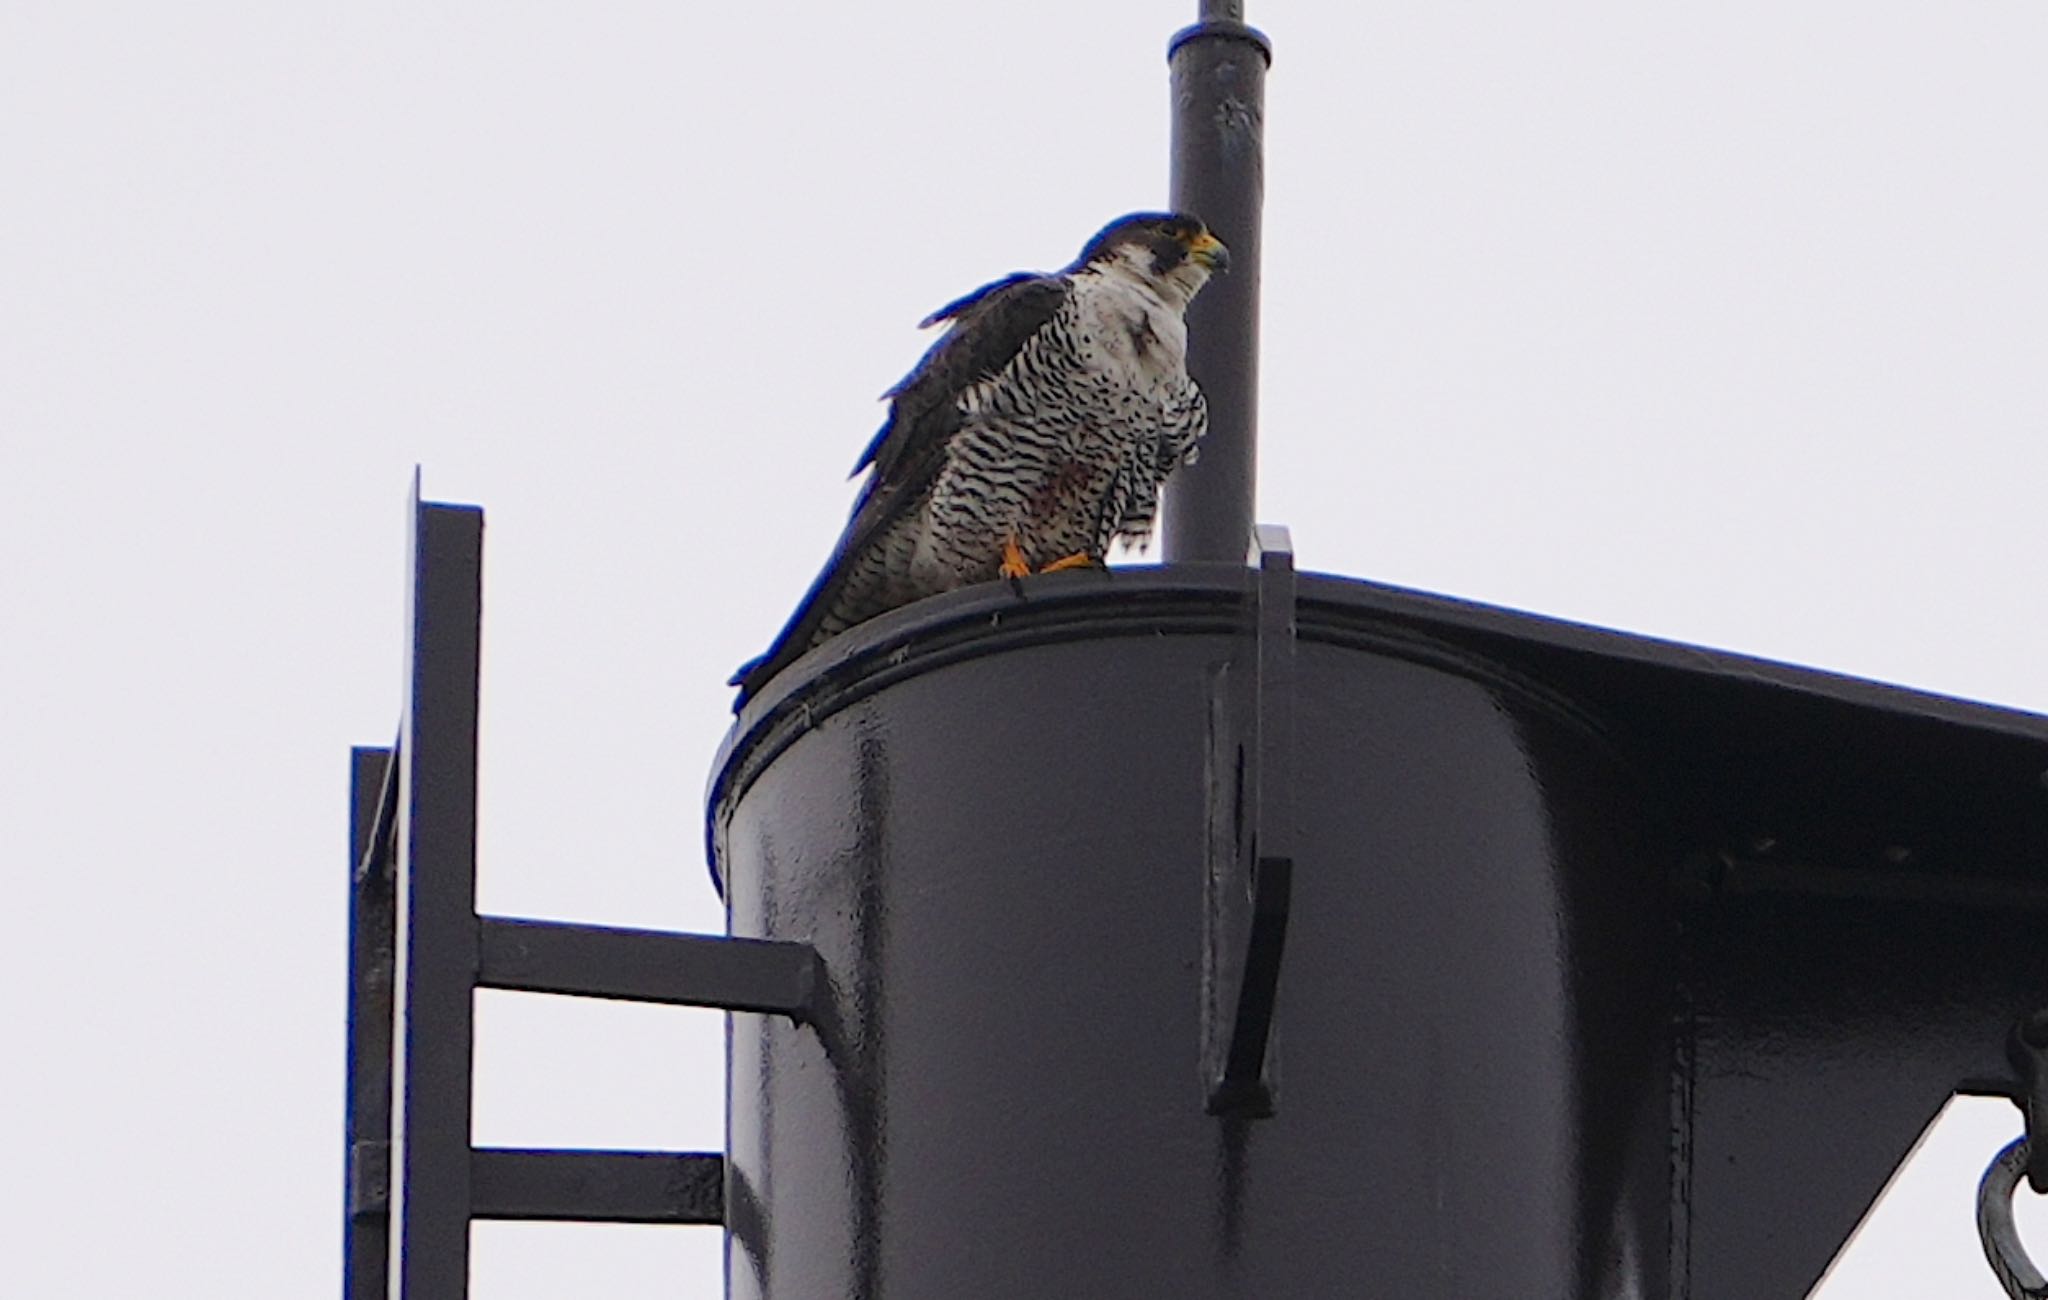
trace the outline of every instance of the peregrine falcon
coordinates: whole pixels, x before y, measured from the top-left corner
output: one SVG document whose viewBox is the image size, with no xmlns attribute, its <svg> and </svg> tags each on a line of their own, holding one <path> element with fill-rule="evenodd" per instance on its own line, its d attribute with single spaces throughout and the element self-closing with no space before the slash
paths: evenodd
<svg viewBox="0 0 2048 1300">
<path fill-rule="evenodd" d="M 1149 538 L 1161 485 L 1176 465 L 1192 460 L 1208 418 L 1202 393 L 1186 373 L 1184 311 L 1212 272 L 1227 269 L 1227 249 L 1197 219 L 1180 214 L 1140 213 L 1117 219 L 1092 238 L 1068 268 L 1052 274 L 1018 273 L 984 286 L 934 312 L 920 326 L 949 325 L 909 375 L 883 395 L 892 403 L 887 419 L 854 468 L 870 472 L 835 552 L 770 650 L 734 673 L 740 705 L 787 663 L 843 630 L 922 597 L 974 583 L 1101 563 L 1112 540 Z"/>
</svg>

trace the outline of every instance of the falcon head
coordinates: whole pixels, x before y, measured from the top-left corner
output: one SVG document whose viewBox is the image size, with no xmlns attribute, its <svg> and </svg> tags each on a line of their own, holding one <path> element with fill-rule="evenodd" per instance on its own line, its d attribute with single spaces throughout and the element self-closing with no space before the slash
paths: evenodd
<svg viewBox="0 0 2048 1300">
<path fill-rule="evenodd" d="M 1193 298 L 1212 273 L 1228 270 L 1228 250 L 1197 218 L 1177 213 L 1136 213 L 1114 220 L 1087 243 L 1075 264 L 1075 270 L 1092 268 L 1138 281 L 1180 308 Z"/>
</svg>

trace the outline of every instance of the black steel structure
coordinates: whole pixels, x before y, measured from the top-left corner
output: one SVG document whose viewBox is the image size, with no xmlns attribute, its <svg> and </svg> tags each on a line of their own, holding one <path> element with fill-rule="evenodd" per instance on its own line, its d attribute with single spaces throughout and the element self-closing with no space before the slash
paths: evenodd
<svg viewBox="0 0 2048 1300">
<path fill-rule="evenodd" d="M 447 1300 L 467 1294 L 470 1222 L 481 1218 L 717 1225 L 724 1218 L 722 1154 L 475 1148 L 470 1139 L 474 989 L 489 988 L 743 1010 L 806 1020 L 817 1000 L 820 970 L 809 945 L 479 916 L 475 909 L 476 748 L 481 607 L 482 512 L 472 507 L 421 502 L 414 486 L 407 692 L 396 748 L 359 748 L 353 753 L 344 1293 L 348 1300 Z"/>
<path fill-rule="evenodd" d="M 1230 273 L 1213 280 L 1189 308 L 1189 370 L 1204 390 L 1211 422 L 1198 462 L 1175 473 L 1163 500 L 1163 553 L 1166 561 L 1244 562 L 1252 530 L 1256 472 L 1258 324 L 1263 190 L 1264 75 L 1272 54 L 1267 38 L 1244 23 L 1243 5 L 1235 0 L 1202 0 L 1199 22 L 1174 36 L 1169 47 L 1172 102 L 1171 206 L 1200 216 L 1231 250 Z"/>
<path fill-rule="evenodd" d="M 1336 578 L 1295 574 L 1284 532 L 1262 530 L 1257 563 L 1057 575 L 925 601 L 836 639 L 776 681 L 741 714 L 713 772 L 708 833 L 736 938 L 610 929 L 476 915 L 473 828 L 481 513 L 416 502 L 410 684 L 398 748 L 355 751 L 346 1295 L 461 1296 L 473 1218 L 725 1223 L 734 1297 L 1269 1293 L 1457 1295 L 1508 1276 L 1538 1295 L 1727 1298 L 1803 1295 L 1931 1115 L 1953 1090 L 2008 1094 L 2038 1113 L 2048 969 L 2048 720 Z M 728 1153 L 477 1150 L 468 1139 L 470 995 L 478 986 L 731 1008 Z"/>
<path fill-rule="evenodd" d="M 677 935 L 482 916 L 475 912 L 475 778 L 482 513 L 414 499 L 409 687 L 397 747 L 354 754 L 346 1295 L 433 1300 L 465 1294 L 469 1221 L 490 1217 L 724 1224 L 732 1300 L 1039 1300 L 1046 1296 L 1527 1296 L 1646 1300 L 1768 1300 L 1805 1294 L 1934 1113 L 1957 1090 L 2013 1097 L 2031 1130 L 1986 1180 L 1987 1251 L 2010 1289 L 2040 1282 L 2010 1255 L 2009 1190 L 2048 1178 L 2048 719 L 1296 569 L 1285 530 L 1252 529 L 1263 80 L 1271 49 L 1234 4 L 1203 0 L 1200 23 L 1173 38 L 1174 205 L 1200 214 L 1231 247 L 1233 270 L 1193 304 L 1191 362 L 1213 412 L 1203 456 L 1168 492 L 1165 568 L 1053 574 L 924 600 L 846 632 L 795 663 L 747 702 L 715 760 L 707 795 L 707 848 L 730 936 Z M 479 1150 L 470 1143 L 471 997 L 478 986 L 729 1009 L 725 1153 Z"/>
<path fill-rule="evenodd" d="M 716 764 L 709 797 L 712 846 L 736 934 L 813 943 L 830 993 L 810 1026 L 736 1018 L 731 1038 L 729 1186 L 732 1296 L 1352 1295 L 1459 1296 L 1512 1287 L 1530 1295 L 1753 1300 L 1804 1295 L 1932 1116 L 1955 1090 L 2019 1096 L 2007 1031 L 2048 997 L 2048 720 L 1334 577 L 1288 578 L 1272 554 L 1265 564 L 1064 575 L 928 600 L 841 636 L 775 682 L 741 714 Z M 1274 864 L 1292 866 L 1264 951 L 1257 936 Z"/>
</svg>

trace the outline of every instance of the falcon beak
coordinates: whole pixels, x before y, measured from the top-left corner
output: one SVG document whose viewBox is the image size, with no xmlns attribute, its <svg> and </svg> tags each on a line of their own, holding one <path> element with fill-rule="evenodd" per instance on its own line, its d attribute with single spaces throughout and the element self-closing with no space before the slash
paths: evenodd
<svg viewBox="0 0 2048 1300">
<path fill-rule="evenodd" d="M 1192 239 L 1188 246 L 1191 259 L 1211 272 L 1218 273 L 1227 272 L 1229 267 L 1229 253 L 1225 245 L 1213 235 L 1205 231 Z"/>
</svg>

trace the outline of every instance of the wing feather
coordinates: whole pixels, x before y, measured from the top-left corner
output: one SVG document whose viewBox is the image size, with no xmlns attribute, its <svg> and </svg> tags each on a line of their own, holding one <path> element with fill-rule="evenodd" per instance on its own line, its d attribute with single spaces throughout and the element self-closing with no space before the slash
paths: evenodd
<svg viewBox="0 0 2048 1300">
<path fill-rule="evenodd" d="M 892 406 L 884 424 L 860 456 L 853 473 L 872 469 L 833 555 L 769 650 L 740 668 L 730 682 L 740 688 L 736 710 L 772 675 L 810 647 L 852 570 L 851 561 L 921 501 L 944 462 L 946 447 L 963 422 L 959 398 L 970 386 L 1000 373 L 1055 316 L 1070 287 L 1067 276 L 1020 273 L 986 285 L 935 311 L 923 324 L 951 323 L 908 375 L 885 394 Z"/>
</svg>

